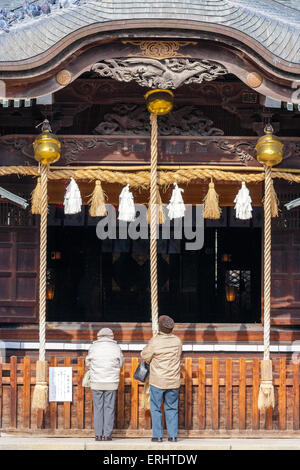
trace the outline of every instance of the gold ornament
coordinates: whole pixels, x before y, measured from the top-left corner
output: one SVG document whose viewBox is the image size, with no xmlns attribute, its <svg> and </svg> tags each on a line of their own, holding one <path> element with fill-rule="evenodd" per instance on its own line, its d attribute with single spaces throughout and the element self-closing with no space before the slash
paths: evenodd
<svg viewBox="0 0 300 470">
<path fill-rule="evenodd" d="M 273 130 L 272 126 L 268 125 L 265 129 L 265 135 L 259 138 L 256 146 L 257 156 L 257 160 L 264 165 L 271 167 L 278 164 L 282 161 L 283 155 L 282 157 L 283 152 L 282 151 L 283 145 L 277 137 L 273 135 Z"/>
<path fill-rule="evenodd" d="M 144 40 L 123 40 L 122 43 L 125 44 L 131 44 L 139 47 L 141 52 L 134 54 L 129 54 L 128 57 L 147 57 L 162 60 L 169 58 L 180 57 L 189 57 L 189 56 L 181 54 L 178 51 L 180 48 L 188 45 L 197 45 L 197 42 L 193 41 L 166 41 Z"/>
<path fill-rule="evenodd" d="M 53 134 L 52 134 L 50 126 L 48 120 L 44 120 L 42 128 L 42 132 L 35 140 L 33 144 L 34 150 L 34 158 L 40 163 L 45 165 L 56 162 L 60 158 L 60 154 L 61 144 L 57 137 Z"/>
<path fill-rule="evenodd" d="M 262 84 L 263 80 L 262 76 L 258 73 L 256 72 L 252 72 L 247 75 L 247 83 L 250 87 L 255 88 L 259 87 Z"/>
<path fill-rule="evenodd" d="M 155 89 L 147 92 L 145 96 L 147 107 L 150 113 L 157 115 L 164 115 L 169 113 L 173 107 L 173 94 L 170 90 L 162 89 Z"/>
<path fill-rule="evenodd" d="M 72 75 L 68 70 L 64 69 L 63 69 L 56 74 L 56 80 L 59 85 L 64 86 L 65 86 L 71 83 L 72 79 Z"/>
</svg>

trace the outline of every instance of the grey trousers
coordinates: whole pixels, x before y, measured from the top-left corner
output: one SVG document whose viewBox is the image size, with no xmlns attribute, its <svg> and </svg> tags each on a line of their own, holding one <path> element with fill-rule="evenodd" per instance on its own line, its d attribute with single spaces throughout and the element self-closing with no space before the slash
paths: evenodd
<svg viewBox="0 0 300 470">
<path fill-rule="evenodd" d="M 114 414 L 116 394 L 117 390 L 93 390 L 93 397 L 94 419 L 94 424 L 95 436 L 103 436 L 107 437 L 111 436 L 113 430 L 114 422 Z"/>
</svg>

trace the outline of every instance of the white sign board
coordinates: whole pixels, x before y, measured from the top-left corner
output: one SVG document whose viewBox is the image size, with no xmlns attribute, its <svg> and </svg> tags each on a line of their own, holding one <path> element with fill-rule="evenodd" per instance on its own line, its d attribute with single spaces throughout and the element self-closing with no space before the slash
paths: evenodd
<svg viewBox="0 0 300 470">
<path fill-rule="evenodd" d="M 49 367 L 49 402 L 72 402 L 72 367 Z"/>
</svg>

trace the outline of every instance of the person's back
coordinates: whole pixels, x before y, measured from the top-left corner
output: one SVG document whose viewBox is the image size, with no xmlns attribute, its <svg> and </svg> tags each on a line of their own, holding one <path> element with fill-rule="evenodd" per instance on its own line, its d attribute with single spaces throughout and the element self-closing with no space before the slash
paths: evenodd
<svg viewBox="0 0 300 470">
<path fill-rule="evenodd" d="M 171 333 L 164 333 L 160 331 L 157 336 L 153 337 L 149 342 L 147 346 L 142 353 L 142 359 L 150 361 L 150 374 L 149 383 L 156 387 L 166 389 L 179 388 L 180 384 L 180 359 L 182 347 L 180 338 Z"/>
<path fill-rule="evenodd" d="M 150 390 L 150 404 L 152 423 L 152 440 L 158 442 L 162 442 L 163 429 L 162 428 L 161 402 L 164 398 L 164 408 L 167 428 L 169 436 L 169 440 L 173 442 L 177 440 L 178 426 L 178 402 L 180 382 L 180 360 L 182 349 L 182 343 L 180 339 L 172 333 L 174 322 L 170 317 L 164 315 L 159 317 L 159 331 L 158 335 L 150 339 L 141 353 L 142 359 L 150 363 L 150 374 L 149 378 Z"/>
<path fill-rule="evenodd" d="M 123 364 L 123 357 L 120 346 L 114 340 L 113 332 L 108 328 L 103 328 L 98 332 L 97 339 L 90 347 L 85 361 L 90 370 L 90 385 L 93 392 L 94 418 L 95 436 L 96 440 L 111 440 L 111 435 L 113 430 L 114 418 L 114 410 L 116 395 L 116 391 L 118 387 L 120 374 L 120 370 Z"/>
<path fill-rule="evenodd" d="M 120 346 L 112 339 L 108 337 L 104 337 L 99 339 L 92 344 L 90 348 L 88 357 L 86 362 L 90 369 L 90 374 L 91 388 L 101 390 L 114 390 L 118 388 L 118 386 L 120 371 L 123 361 L 121 357 L 121 353 Z"/>
</svg>

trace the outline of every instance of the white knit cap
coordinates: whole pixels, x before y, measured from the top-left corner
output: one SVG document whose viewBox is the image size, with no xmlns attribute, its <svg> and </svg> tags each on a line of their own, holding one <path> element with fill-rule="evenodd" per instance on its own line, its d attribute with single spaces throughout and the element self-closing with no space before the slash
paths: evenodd
<svg viewBox="0 0 300 470">
<path fill-rule="evenodd" d="M 97 333 L 97 337 L 101 337 L 105 336 L 114 337 L 114 335 L 113 331 L 109 328 L 103 328 Z"/>
</svg>

